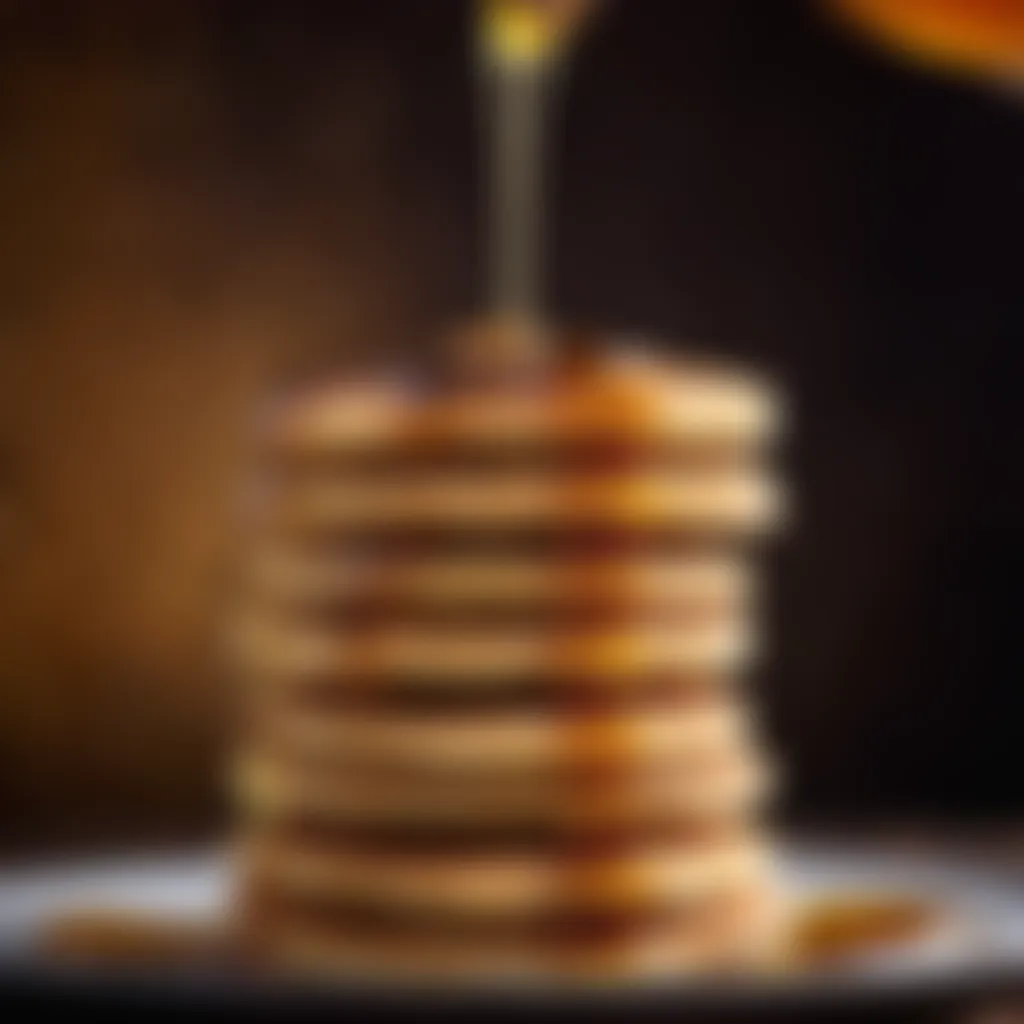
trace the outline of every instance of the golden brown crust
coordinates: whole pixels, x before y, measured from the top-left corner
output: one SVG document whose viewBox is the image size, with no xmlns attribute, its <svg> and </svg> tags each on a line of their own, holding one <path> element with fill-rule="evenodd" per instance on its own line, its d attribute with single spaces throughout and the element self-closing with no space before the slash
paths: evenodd
<svg viewBox="0 0 1024 1024">
<path fill-rule="evenodd" d="M 654 357 L 635 348 L 607 351 L 585 336 L 551 347 L 517 327 L 490 324 L 461 338 L 474 357 L 409 383 L 385 379 L 329 386 L 296 398 L 277 418 L 263 528 L 268 548 L 252 579 L 248 615 L 235 639 L 252 687 L 237 785 L 248 815 L 241 870 L 248 880 L 249 933 L 275 963 L 396 975 L 641 975 L 713 969 L 748 958 L 767 928 L 770 861 L 756 815 L 772 780 L 734 680 L 756 649 L 750 583 L 741 548 L 779 519 L 781 501 L 764 457 L 778 424 L 775 398 L 765 383 L 718 363 Z"/>
</svg>

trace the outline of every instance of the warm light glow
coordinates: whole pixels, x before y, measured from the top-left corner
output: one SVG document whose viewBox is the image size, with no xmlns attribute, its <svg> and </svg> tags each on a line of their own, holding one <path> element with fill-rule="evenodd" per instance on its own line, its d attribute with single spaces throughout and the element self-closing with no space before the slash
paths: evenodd
<svg viewBox="0 0 1024 1024">
<path fill-rule="evenodd" d="M 835 0 L 835 7 L 846 17 L 881 40 L 906 54 L 950 66 L 979 70 L 999 76 L 1024 76 L 1024 2 L 1020 0 Z"/>
</svg>

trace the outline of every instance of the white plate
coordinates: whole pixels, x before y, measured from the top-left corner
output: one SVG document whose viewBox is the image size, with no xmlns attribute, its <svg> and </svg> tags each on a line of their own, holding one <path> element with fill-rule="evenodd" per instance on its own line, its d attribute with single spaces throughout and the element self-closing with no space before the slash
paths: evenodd
<svg viewBox="0 0 1024 1024">
<path fill-rule="evenodd" d="M 739 986 L 773 999 L 787 992 L 812 990 L 826 985 L 872 991 L 945 988 L 990 976 L 1024 979 L 1024 885 L 968 863 L 802 845 L 785 852 L 782 867 L 796 897 L 832 892 L 894 893 L 924 896 L 945 908 L 950 925 L 929 942 L 910 950 L 894 951 L 845 966 L 842 972 Z M 76 909 L 107 909 L 152 912 L 192 921 L 216 916 L 222 911 L 228 880 L 228 869 L 217 851 L 207 850 L 189 854 L 142 855 L 57 862 L 0 870 L 0 962 L 10 969 L 28 966 L 37 972 L 49 968 L 37 952 L 39 932 L 54 915 Z M 235 987 L 250 983 L 234 977 L 228 984 Z"/>
</svg>

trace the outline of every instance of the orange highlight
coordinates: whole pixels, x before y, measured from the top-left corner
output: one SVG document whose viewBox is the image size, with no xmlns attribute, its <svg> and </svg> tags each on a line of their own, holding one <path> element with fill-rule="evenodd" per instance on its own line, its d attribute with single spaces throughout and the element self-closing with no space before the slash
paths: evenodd
<svg viewBox="0 0 1024 1024">
<path fill-rule="evenodd" d="M 1003 77 L 1024 76 L 1024 0 L 832 0 L 831 6 L 847 20 L 889 46 L 912 58 L 963 70 L 978 71 Z"/>
</svg>

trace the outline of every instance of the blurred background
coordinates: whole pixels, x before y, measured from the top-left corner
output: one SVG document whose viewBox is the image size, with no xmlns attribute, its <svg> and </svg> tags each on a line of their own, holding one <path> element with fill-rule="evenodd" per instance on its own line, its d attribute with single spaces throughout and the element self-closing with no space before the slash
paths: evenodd
<svg viewBox="0 0 1024 1024">
<path fill-rule="evenodd" d="M 212 653 L 233 541 L 232 508 L 251 415 L 280 379 L 361 350 L 417 341 L 478 306 L 482 200 L 467 5 L 453 0 L 366 3 L 0 0 L 0 847 L 188 838 L 217 828 L 223 687 Z M 551 128 L 549 306 L 563 320 L 647 332 L 749 359 L 778 374 L 794 404 L 786 468 L 795 490 L 796 529 L 773 557 L 772 651 L 756 684 L 789 776 L 783 813 L 796 822 L 966 823 L 1024 821 L 1024 686 L 1016 609 L 1021 569 L 1017 351 L 1024 336 L 1024 77 L 1003 64 L 986 76 L 904 59 L 835 15 L 838 4 L 781 0 L 609 1 L 575 53 Z M 965 5 L 996 13 L 1021 4 Z"/>
</svg>

